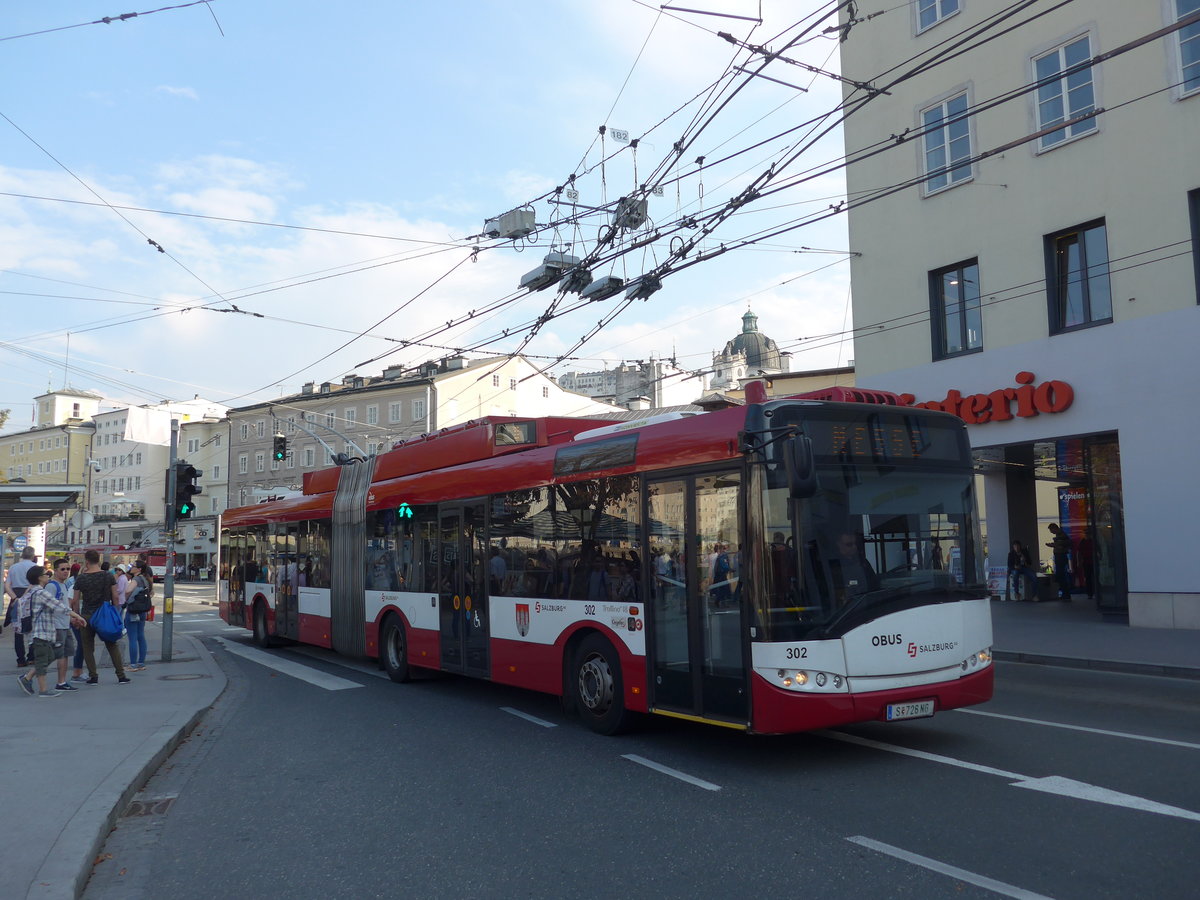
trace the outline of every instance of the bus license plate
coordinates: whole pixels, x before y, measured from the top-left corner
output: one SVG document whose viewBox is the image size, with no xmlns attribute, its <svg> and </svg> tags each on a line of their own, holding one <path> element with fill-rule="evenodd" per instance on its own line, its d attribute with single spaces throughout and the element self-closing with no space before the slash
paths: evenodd
<svg viewBox="0 0 1200 900">
<path fill-rule="evenodd" d="M 929 700 L 886 705 L 886 721 L 892 721 L 925 717 L 930 717 L 934 715 L 935 700 Z"/>
</svg>

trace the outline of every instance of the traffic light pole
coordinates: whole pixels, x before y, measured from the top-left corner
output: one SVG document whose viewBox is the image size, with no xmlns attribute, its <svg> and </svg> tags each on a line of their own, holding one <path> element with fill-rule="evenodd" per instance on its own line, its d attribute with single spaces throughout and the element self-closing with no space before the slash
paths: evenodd
<svg viewBox="0 0 1200 900">
<path fill-rule="evenodd" d="M 172 418 L 171 425 L 169 467 L 166 474 L 166 514 L 164 519 L 166 535 L 166 570 L 164 574 L 163 619 L 162 626 L 161 657 L 162 661 L 171 661 L 173 651 L 173 606 L 176 534 L 176 481 L 178 440 L 180 427 L 179 420 Z"/>
</svg>

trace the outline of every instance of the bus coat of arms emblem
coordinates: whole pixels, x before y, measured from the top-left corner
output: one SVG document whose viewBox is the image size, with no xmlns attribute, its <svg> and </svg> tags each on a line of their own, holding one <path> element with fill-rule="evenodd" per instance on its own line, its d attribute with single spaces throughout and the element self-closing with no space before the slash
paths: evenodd
<svg viewBox="0 0 1200 900">
<path fill-rule="evenodd" d="M 530 608 L 528 604 L 515 604 L 515 610 L 516 626 L 521 637 L 527 636 L 530 628 Z"/>
</svg>

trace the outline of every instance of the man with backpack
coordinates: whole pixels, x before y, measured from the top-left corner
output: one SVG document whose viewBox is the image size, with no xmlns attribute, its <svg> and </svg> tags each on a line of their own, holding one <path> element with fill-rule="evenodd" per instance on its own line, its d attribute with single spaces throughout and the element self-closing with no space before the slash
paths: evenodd
<svg viewBox="0 0 1200 900">
<path fill-rule="evenodd" d="M 46 673 L 51 661 L 57 659 L 60 683 L 66 679 L 66 640 L 70 633 L 71 610 L 61 586 L 52 580 L 51 573 L 38 565 L 28 569 L 29 589 L 21 598 L 21 615 L 28 615 L 31 627 L 27 629 L 22 625 L 34 658 L 34 668 L 18 679 L 20 685 L 31 697 L 35 693 L 32 680 L 35 674 L 38 682 L 38 698 L 58 697 L 62 684 L 56 685 L 54 690 L 47 690 Z M 69 573 L 69 564 L 64 571 Z"/>
<path fill-rule="evenodd" d="M 88 672 L 87 685 L 98 685 L 98 675 L 95 658 L 95 643 L 97 632 L 91 623 L 91 618 L 103 604 L 110 603 L 117 609 L 119 619 L 120 599 L 117 593 L 116 582 L 112 574 L 101 569 L 99 551 L 89 549 L 85 554 L 85 567 L 76 578 L 73 604 L 87 622 L 83 632 L 84 659 Z M 119 644 L 115 640 L 103 642 L 116 671 L 118 685 L 131 683 L 124 670 Z"/>
</svg>

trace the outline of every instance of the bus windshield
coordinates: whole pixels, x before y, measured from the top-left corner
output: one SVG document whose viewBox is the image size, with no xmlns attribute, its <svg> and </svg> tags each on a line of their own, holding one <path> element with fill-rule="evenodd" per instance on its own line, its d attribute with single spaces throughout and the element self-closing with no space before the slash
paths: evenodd
<svg viewBox="0 0 1200 900">
<path fill-rule="evenodd" d="M 820 432 L 827 427 L 846 428 L 843 424 L 805 422 L 804 430 L 815 436 L 818 490 L 811 498 L 792 500 L 779 466 L 767 462 L 762 499 L 765 582 L 759 597 L 757 640 L 773 641 L 833 638 L 883 615 L 910 608 L 984 595 L 972 474 L 965 446 L 958 461 L 950 450 L 958 442 L 949 438 L 962 429 L 953 422 L 923 422 L 920 427 L 923 441 L 943 448 L 936 461 L 888 458 L 871 453 L 829 455 L 821 452 Z M 901 431 L 911 432 L 916 419 L 900 412 L 892 413 Z"/>
</svg>

